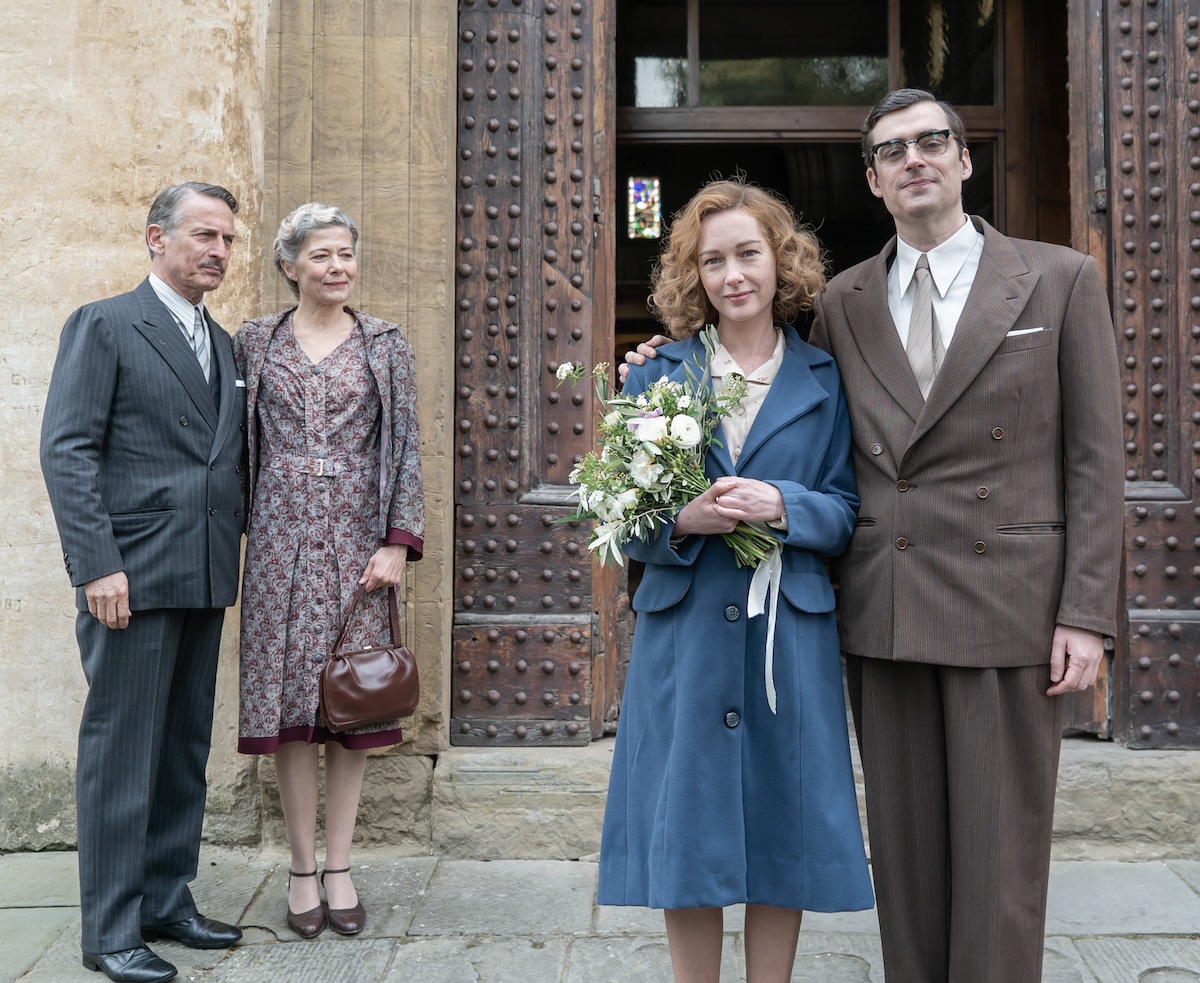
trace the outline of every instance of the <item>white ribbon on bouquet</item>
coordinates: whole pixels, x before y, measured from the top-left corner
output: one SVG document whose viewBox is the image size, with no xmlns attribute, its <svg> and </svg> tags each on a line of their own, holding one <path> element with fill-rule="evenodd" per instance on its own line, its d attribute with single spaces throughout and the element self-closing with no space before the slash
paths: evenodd
<svg viewBox="0 0 1200 983">
<path fill-rule="evenodd" d="M 763 615 L 768 594 L 770 598 L 770 609 L 767 626 L 765 661 L 765 682 L 767 701 L 772 714 L 776 713 L 776 690 L 773 678 L 773 655 L 779 592 L 782 572 L 781 547 L 777 547 L 759 562 L 751 579 L 747 603 L 749 617 Z"/>
</svg>

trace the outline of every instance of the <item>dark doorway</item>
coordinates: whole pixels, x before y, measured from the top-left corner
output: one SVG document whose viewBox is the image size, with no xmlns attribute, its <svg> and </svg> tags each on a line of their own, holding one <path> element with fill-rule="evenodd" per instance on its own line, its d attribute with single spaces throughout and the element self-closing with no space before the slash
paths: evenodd
<svg viewBox="0 0 1200 983">
<path fill-rule="evenodd" d="M 828 271 L 831 276 L 875 254 L 895 231 L 885 208 L 867 189 L 859 145 L 846 142 L 779 142 L 773 143 L 619 144 L 616 157 L 618 193 L 627 193 L 630 179 L 657 179 L 661 198 L 662 229 L 668 229 L 671 216 L 708 180 L 742 174 L 753 183 L 780 193 L 820 238 L 827 252 Z M 658 326 L 646 305 L 651 266 L 661 250 L 662 239 L 630 235 L 628 228 L 618 228 L 616 251 L 616 345 L 618 357 L 630 346 L 656 333 Z M 986 141 L 970 144 L 975 171 L 965 190 L 967 210 L 994 222 L 994 143 Z M 802 321 L 797 325 L 806 336 L 808 324 Z"/>
</svg>

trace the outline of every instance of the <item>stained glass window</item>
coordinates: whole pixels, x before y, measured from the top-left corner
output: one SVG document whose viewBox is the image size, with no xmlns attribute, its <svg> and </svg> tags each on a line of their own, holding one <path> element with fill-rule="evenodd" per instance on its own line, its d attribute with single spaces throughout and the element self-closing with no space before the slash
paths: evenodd
<svg viewBox="0 0 1200 983">
<path fill-rule="evenodd" d="M 662 215 L 660 189 L 660 180 L 656 177 L 629 177 L 628 182 L 628 239 L 656 239 L 662 236 Z"/>
</svg>

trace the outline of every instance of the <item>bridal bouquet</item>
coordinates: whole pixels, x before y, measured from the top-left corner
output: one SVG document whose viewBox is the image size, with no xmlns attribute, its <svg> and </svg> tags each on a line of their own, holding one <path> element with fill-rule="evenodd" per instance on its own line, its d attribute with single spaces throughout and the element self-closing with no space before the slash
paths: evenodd
<svg viewBox="0 0 1200 983">
<path fill-rule="evenodd" d="M 706 449 L 718 440 L 713 436 L 718 424 L 746 394 L 748 384 L 740 375 L 729 376 L 716 391 L 709 385 L 711 361 L 720 341 L 711 325 L 700 332 L 707 358 L 699 374 L 689 365 L 685 367 L 686 382 L 673 381 L 664 376 L 635 398 L 611 392 L 606 362 L 591 370 L 602 414 L 598 451 L 589 452 L 570 474 L 571 483 L 579 486 L 577 511 L 571 518 L 597 520 L 588 548 L 598 554 L 602 565 L 610 561 L 623 566 L 622 547 L 634 538 L 656 538 L 666 521 L 710 486 L 703 467 Z M 742 522 L 724 537 L 740 566 L 756 567 L 778 547 L 778 540 L 763 529 Z M 558 382 L 578 383 L 587 372 L 584 367 L 567 362 L 557 367 Z"/>
</svg>

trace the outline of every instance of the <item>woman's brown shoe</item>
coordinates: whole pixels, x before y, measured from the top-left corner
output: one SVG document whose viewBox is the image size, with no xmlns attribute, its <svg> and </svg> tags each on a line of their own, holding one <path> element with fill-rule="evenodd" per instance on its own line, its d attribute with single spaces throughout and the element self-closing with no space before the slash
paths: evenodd
<svg viewBox="0 0 1200 983">
<path fill-rule="evenodd" d="M 328 921 L 331 928 L 336 932 L 343 935 L 355 935 L 362 931 L 365 923 L 365 910 L 360 899 L 353 908 L 341 909 L 328 908 Z M 337 870 L 327 869 L 321 873 L 321 883 L 324 888 L 325 874 L 336 874 L 349 873 L 350 867 Z"/>
<path fill-rule="evenodd" d="M 330 920 L 326 916 L 326 909 L 324 904 L 319 904 L 315 909 L 299 914 L 292 912 L 289 905 L 287 912 L 286 922 L 289 928 L 298 935 L 307 939 L 313 938 L 322 932 Z M 317 874 L 316 870 L 306 873 L 299 873 L 289 870 L 289 891 L 291 877 L 313 877 Z"/>
</svg>

